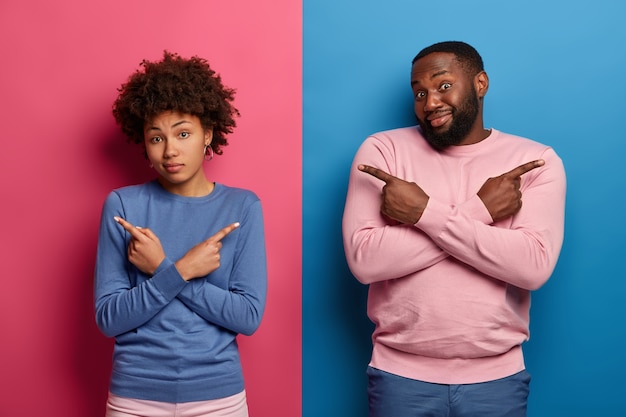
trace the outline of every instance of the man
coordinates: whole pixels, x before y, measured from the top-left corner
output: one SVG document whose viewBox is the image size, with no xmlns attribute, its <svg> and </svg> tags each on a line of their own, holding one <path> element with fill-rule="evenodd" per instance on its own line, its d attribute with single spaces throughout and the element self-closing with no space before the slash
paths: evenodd
<svg viewBox="0 0 626 417">
<path fill-rule="evenodd" d="M 367 138 L 358 151 L 352 168 L 343 221 L 344 246 L 348 263 L 357 280 L 369 286 L 368 315 L 375 324 L 372 358 L 368 368 L 370 417 L 451 416 L 492 417 L 525 416 L 530 376 L 525 370 L 521 344 L 529 338 L 530 292 L 546 282 L 555 267 L 562 244 L 564 223 L 565 175 L 561 160 L 550 147 L 483 126 L 483 103 L 490 83 L 481 58 L 474 48 L 462 42 L 442 42 L 423 49 L 412 62 L 411 83 L 418 126 L 377 133 Z"/>
</svg>

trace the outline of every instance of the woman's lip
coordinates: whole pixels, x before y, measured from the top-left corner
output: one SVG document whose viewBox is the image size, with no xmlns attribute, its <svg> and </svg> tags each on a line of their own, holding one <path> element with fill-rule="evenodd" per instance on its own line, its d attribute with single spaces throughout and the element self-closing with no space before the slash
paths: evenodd
<svg viewBox="0 0 626 417">
<path fill-rule="evenodd" d="M 165 164 L 163 165 L 165 169 L 165 170 L 171 173 L 174 173 L 179 171 L 183 166 L 183 164 Z"/>
</svg>

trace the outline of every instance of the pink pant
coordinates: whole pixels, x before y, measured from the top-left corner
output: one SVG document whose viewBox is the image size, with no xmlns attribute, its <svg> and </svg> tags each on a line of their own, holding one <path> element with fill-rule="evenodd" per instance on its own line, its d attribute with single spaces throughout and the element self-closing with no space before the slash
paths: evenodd
<svg viewBox="0 0 626 417">
<path fill-rule="evenodd" d="M 204 401 L 181 403 L 170 403 L 154 401 L 142 400 L 120 397 L 110 393 L 107 403 L 107 408 L 106 417 L 223 417 L 248 417 L 248 412 L 245 391 L 240 393 L 226 398 Z"/>
</svg>

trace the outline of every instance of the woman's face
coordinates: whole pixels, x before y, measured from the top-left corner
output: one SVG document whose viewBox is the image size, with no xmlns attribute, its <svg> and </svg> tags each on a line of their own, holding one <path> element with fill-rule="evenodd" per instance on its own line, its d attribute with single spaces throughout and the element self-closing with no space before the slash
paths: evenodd
<svg viewBox="0 0 626 417">
<path fill-rule="evenodd" d="M 208 194 L 212 189 L 213 184 L 208 182 L 203 172 L 204 148 L 212 142 L 212 130 L 204 130 L 198 117 L 193 115 L 171 111 L 166 111 L 156 116 L 144 125 L 144 142 L 147 156 L 158 175 L 159 181 L 164 188 L 172 193 L 187 196 L 200 196 Z"/>
</svg>

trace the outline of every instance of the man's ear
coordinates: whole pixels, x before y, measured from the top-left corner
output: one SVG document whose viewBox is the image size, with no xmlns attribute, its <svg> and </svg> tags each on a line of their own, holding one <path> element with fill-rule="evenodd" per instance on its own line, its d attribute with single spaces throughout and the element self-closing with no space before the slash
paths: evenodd
<svg viewBox="0 0 626 417">
<path fill-rule="evenodd" d="M 483 70 L 474 77 L 474 85 L 478 98 L 481 99 L 485 96 L 488 90 L 489 84 L 489 79 L 487 73 Z"/>
</svg>

